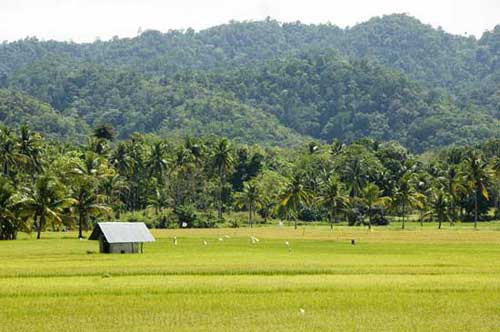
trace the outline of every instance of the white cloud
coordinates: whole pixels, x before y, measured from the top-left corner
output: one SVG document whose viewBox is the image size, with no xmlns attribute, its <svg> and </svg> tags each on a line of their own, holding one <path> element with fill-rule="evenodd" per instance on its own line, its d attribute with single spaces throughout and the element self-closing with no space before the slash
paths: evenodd
<svg viewBox="0 0 500 332">
<path fill-rule="evenodd" d="M 406 12 L 436 27 L 441 26 L 447 31 L 457 34 L 469 33 L 479 36 L 485 31 L 500 23 L 500 0 L 478 0 L 474 1 L 432 0 L 347 0 L 310 0 L 306 1 L 290 0 L 259 0 L 255 1 L 225 0 L 56 0 L 1 0 L 0 5 L 0 40 L 14 40 L 30 36 L 46 39 L 85 41 L 92 41 L 98 36 L 105 40 L 115 35 L 123 37 L 136 35 L 138 28 L 162 30 L 193 27 L 197 30 L 227 22 L 232 19 L 239 20 L 262 19 L 268 15 L 281 21 L 294 21 L 299 20 L 306 23 L 330 22 L 343 27 L 365 21 L 371 17 L 386 14 Z"/>
</svg>

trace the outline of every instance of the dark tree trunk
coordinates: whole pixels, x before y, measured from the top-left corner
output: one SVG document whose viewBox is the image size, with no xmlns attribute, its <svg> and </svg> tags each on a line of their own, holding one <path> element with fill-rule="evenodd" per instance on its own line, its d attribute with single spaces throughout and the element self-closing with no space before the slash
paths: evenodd
<svg viewBox="0 0 500 332">
<path fill-rule="evenodd" d="M 474 202 L 475 206 L 474 217 L 474 229 L 477 229 L 478 217 L 478 190 L 476 187 L 475 191 Z"/>
<path fill-rule="evenodd" d="M 219 170 L 219 175 L 220 181 L 219 185 L 218 198 L 218 220 L 221 221 L 223 220 L 222 211 L 222 199 L 223 181 L 223 171 L 221 167 Z"/>
</svg>

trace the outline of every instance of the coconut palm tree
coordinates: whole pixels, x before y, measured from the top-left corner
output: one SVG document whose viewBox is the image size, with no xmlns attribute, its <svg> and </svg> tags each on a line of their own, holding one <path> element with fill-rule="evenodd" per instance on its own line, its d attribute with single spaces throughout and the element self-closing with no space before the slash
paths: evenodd
<svg viewBox="0 0 500 332">
<path fill-rule="evenodd" d="M 18 219 L 15 212 L 15 202 L 14 204 L 15 191 L 9 182 L 5 177 L 0 177 L 0 240 L 12 240 L 16 238 L 17 231 L 18 227 Z"/>
<path fill-rule="evenodd" d="M 145 167 L 149 173 L 149 176 L 153 176 L 156 179 L 158 187 L 160 187 L 165 178 L 169 164 L 166 155 L 166 148 L 163 142 L 157 141 L 150 147 L 150 151 L 146 161 L 145 162 Z"/>
<path fill-rule="evenodd" d="M 449 219 L 449 207 L 450 209 L 449 200 L 449 195 L 441 189 L 434 188 L 431 194 L 430 204 L 431 206 L 431 213 L 436 215 L 438 219 L 438 229 L 442 229 L 442 222 L 443 222 Z"/>
<path fill-rule="evenodd" d="M 408 211 L 408 209 L 415 208 L 423 208 L 423 203 L 425 196 L 418 192 L 412 184 L 411 177 L 412 172 L 406 172 L 399 180 L 397 185 L 395 189 L 394 195 L 392 199 L 393 206 L 397 209 L 401 209 L 402 223 L 402 229 L 405 229 L 406 214 Z"/>
<path fill-rule="evenodd" d="M 18 150 L 20 155 L 23 156 L 23 161 L 22 163 L 24 171 L 31 175 L 33 180 L 34 180 L 35 175 L 41 173 L 43 170 L 42 162 L 41 161 L 42 147 L 41 136 L 38 134 L 31 131 L 27 125 L 21 125 L 18 138 Z"/>
<path fill-rule="evenodd" d="M 340 208 L 344 206 L 348 200 L 348 196 L 343 193 L 345 193 L 345 189 L 342 183 L 334 176 L 330 175 L 320 186 L 319 202 L 328 208 L 329 213 L 328 214 L 329 218 L 330 228 L 333 229 L 333 223 L 337 221 L 337 214 Z"/>
<path fill-rule="evenodd" d="M 463 170 L 462 171 L 462 175 L 467 187 L 473 195 L 474 203 L 474 229 L 477 229 L 478 215 L 478 206 L 479 194 L 483 197 L 488 200 L 489 198 L 487 188 L 487 184 L 490 180 L 492 176 L 492 172 L 488 165 L 477 153 L 471 152 L 465 161 Z"/>
<path fill-rule="evenodd" d="M 212 157 L 213 166 L 217 172 L 219 180 L 218 197 L 218 217 L 219 221 L 223 221 L 222 210 L 223 201 L 222 198 L 223 188 L 227 174 L 233 166 L 234 161 L 231 150 L 230 145 L 228 140 L 224 138 L 225 139 L 221 139 L 215 147 Z"/>
<path fill-rule="evenodd" d="M 261 206 L 260 193 L 257 186 L 254 182 L 250 181 L 251 182 L 243 182 L 243 191 L 236 194 L 236 204 L 239 208 L 244 206 L 248 209 L 249 215 L 249 225 L 252 229 L 256 209 L 260 208 Z"/>
<path fill-rule="evenodd" d="M 361 198 L 368 208 L 369 224 L 368 222 L 369 229 L 371 229 L 372 223 L 372 211 L 374 206 L 380 206 L 384 207 L 388 205 L 391 200 L 390 197 L 382 196 L 383 192 L 378 186 L 373 183 L 368 183 L 362 190 Z"/>
<path fill-rule="evenodd" d="M 302 182 L 302 175 L 298 172 L 293 175 L 281 196 L 280 202 L 278 207 L 283 207 L 285 210 L 288 218 L 292 217 L 294 220 L 294 228 L 297 229 L 297 216 L 300 206 L 310 204 L 310 199 L 311 195 L 306 189 Z"/>
<path fill-rule="evenodd" d="M 72 207 L 78 221 L 78 238 L 83 238 L 83 228 L 88 225 L 88 218 L 94 216 L 111 213 L 111 209 L 104 204 L 105 196 L 96 193 L 96 184 L 93 179 L 86 177 L 84 178 L 76 179 L 76 183 L 73 185 L 72 196 L 73 203 Z"/>
<path fill-rule="evenodd" d="M 65 189 L 54 177 L 47 175 L 41 175 L 36 180 L 34 187 L 31 189 L 26 189 L 21 198 L 16 204 L 22 211 L 22 215 L 29 216 L 34 220 L 37 233 L 37 239 L 40 239 L 41 235 L 41 231 L 46 227 L 47 222 L 57 223 L 61 223 L 61 215 L 63 214 L 63 210 L 72 206 L 76 200 L 65 197 Z"/>
<path fill-rule="evenodd" d="M 16 141 L 14 136 L 12 130 L 6 127 L 2 127 L 0 130 L 0 161 L 3 175 L 7 177 L 11 175 L 10 174 L 11 168 L 20 162 L 21 157 L 18 152 L 17 147 Z"/>
</svg>

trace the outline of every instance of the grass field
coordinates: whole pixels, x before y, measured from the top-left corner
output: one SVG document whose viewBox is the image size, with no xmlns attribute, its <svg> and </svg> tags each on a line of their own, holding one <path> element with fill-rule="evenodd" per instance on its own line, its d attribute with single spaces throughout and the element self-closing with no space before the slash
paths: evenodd
<svg viewBox="0 0 500 332">
<path fill-rule="evenodd" d="M 335 227 L 332 233 L 328 227 L 318 226 L 297 229 L 275 226 L 249 229 L 165 230 L 154 231 L 157 242 L 145 246 L 145 253 L 141 255 L 104 255 L 86 253 L 97 250 L 97 242 L 79 241 L 74 233 L 45 233 L 40 241 L 22 233 L 20 240 L 0 242 L 0 331 L 243 331 L 500 331 L 500 223 L 481 224 L 481 230 L 473 231 L 470 224 L 438 231 L 432 224 L 422 229 L 410 223 L 409 230 L 400 231 L 397 224 L 387 228 L 375 228 L 371 233 L 363 228 Z M 253 245 L 249 236 L 256 236 L 260 241 Z M 174 246 L 172 236 L 177 236 L 178 244 Z M 350 239 L 356 239 L 356 246 L 350 244 Z"/>
</svg>

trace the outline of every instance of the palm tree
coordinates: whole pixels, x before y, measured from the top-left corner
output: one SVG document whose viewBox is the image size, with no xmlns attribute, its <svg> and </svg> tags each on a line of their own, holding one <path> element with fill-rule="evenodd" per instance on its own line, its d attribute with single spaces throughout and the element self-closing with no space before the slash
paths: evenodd
<svg viewBox="0 0 500 332">
<path fill-rule="evenodd" d="M 438 229 L 441 229 L 442 225 L 442 222 L 446 221 L 449 217 L 449 201 L 448 196 L 443 190 L 439 189 L 432 190 L 431 198 L 431 202 L 430 200 L 432 211 L 430 211 L 437 216 L 438 220 Z"/>
<path fill-rule="evenodd" d="M 237 192 L 236 203 L 238 207 L 246 206 L 248 210 L 249 214 L 249 224 L 252 229 L 253 226 L 253 221 L 255 214 L 256 209 L 260 208 L 261 204 L 260 197 L 260 193 L 255 183 L 251 182 L 243 182 L 243 191 L 238 193 Z"/>
<path fill-rule="evenodd" d="M 193 169 L 195 166 L 195 158 L 191 151 L 183 146 L 180 146 L 175 152 L 173 162 L 173 166 L 172 170 L 175 174 L 175 204 L 178 205 L 183 203 L 183 199 L 182 195 L 185 181 L 187 183 L 189 179 L 189 175 L 193 173 Z"/>
<path fill-rule="evenodd" d="M 0 240 L 12 240 L 16 238 L 17 231 L 18 227 L 17 223 L 18 219 L 15 213 L 15 206 L 14 201 L 15 191 L 6 178 L 0 176 Z"/>
<path fill-rule="evenodd" d="M 17 150 L 15 137 L 12 132 L 9 128 L 3 127 L 5 128 L 0 128 L 0 159 L 2 170 L 3 176 L 10 176 L 10 172 L 11 168 L 19 162 L 21 158 Z"/>
<path fill-rule="evenodd" d="M 491 163 L 492 165 L 492 169 L 494 173 L 495 177 L 495 186 L 496 190 L 494 206 L 496 210 L 495 211 L 495 215 L 498 219 L 500 216 L 500 203 L 499 205 L 500 199 L 500 157 L 496 156 L 498 157 L 493 158 Z"/>
<path fill-rule="evenodd" d="M 368 208 L 369 224 L 368 222 L 369 229 L 371 229 L 372 223 L 372 211 L 374 206 L 381 206 L 385 207 L 390 201 L 390 197 L 382 196 L 383 191 L 379 189 L 379 187 L 373 183 L 369 183 L 362 189 L 362 200 Z"/>
<path fill-rule="evenodd" d="M 302 182 L 302 175 L 299 173 L 295 173 L 290 180 L 283 193 L 278 207 L 283 207 L 287 214 L 287 218 L 293 217 L 294 221 L 294 228 L 297 229 L 297 216 L 299 209 L 302 205 L 310 203 L 310 194 L 305 188 Z"/>
<path fill-rule="evenodd" d="M 39 134 L 33 133 L 27 125 L 21 125 L 18 140 L 18 150 L 20 155 L 23 156 L 23 163 L 24 169 L 27 173 L 32 175 L 32 179 L 34 180 L 35 175 L 42 172 L 43 170 L 41 159 L 42 147 L 41 138 Z"/>
<path fill-rule="evenodd" d="M 213 164 L 218 174 L 219 179 L 218 198 L 218 217 L 219 221 L 223 221 L 222 210 L 222 206 L 223 202 L 222 198 L 223 188 L 225 183 L 225 179 L 230 169 L 232 168 L 234 161 L 228 140 L 224 138 L 219 141 L 214 150 L 212 158 Z"/>
<path fill-rule="evenodd" d="M 37 179 L 32 190 L 27 189 L 22 198 L 15 204 L 22 209 L 22 214 L 28 216 L 32 217 L 35 223 L 37 234 L 37 239 L 40 239 L 41 232 L 45 227 L 47 222 L 57 223 L 61 223 L 61 217 L 64 208 L 69 208 L 75 203 L 75 199 L 65 198 L 65 188 L 53 177 L 46 175 L 40 175 Z"/>
<path fill-rule="evenodd" d="M 319 202 L 326 206 L 329 211 L 328 217 L 329 215 L 330 228 L 333 229 L 333 223 L 337 221 L 337 215 L 339 208 L 346 204 L 347 199 L 348 201 L 348 196 L 344 195 L 345 189 L 342 183 L 341 183 L 335 176 L 331 175 L 321 184 L 320 189 Z"/>
<path fill-rule="evenodd" d="M 478 215 L 478 206 L 479 194 L 483 197 L 488 200 L 489 198 L 487 188 L 487 184 L 489 181 L 492 174 L 487 163 L 481 159 L 481 157 L 477 153 L 471 152 L 465 162 L 463 172 L 463 178 L 467 186 L 474 196 L 474 229 L 477 229 Z"/>
<path fill-rule="evenodd" d="M 166 148 L 162 141 L 158 141 L 151 146 L 149 155 L 146 161 L 145 167 L 149 172 L 149 176 L 155 177 L 159 187 L 165 177 L 168 167 L 168 161 L 166 157 Z"/>
<path fill-rule="evenodd" d="M 401 208 L 402 224 L 402 229 L 405 229 L 405 223 L 407 208 L 423 208 L 423 203 L 425 196 L 418 192 L 412 184 L 411 179 L 411 173 L 407 171 L 400 179 L 396 187 L 394 195 L 392 200 L 393 204 L 396 208 Z"/>
<path fill-rule="evenodd" d="M 103 203 L 105 199 L 105 195 L 100 195 L 96 193 L 96 186 L 94 180 L 89 178 L 76 179 L 76 183 L 73 187 L 72 197 L 73 201 L 73 210 L 78 219 L 78 238 L 83 238 L 83 229 L 88 223 L 88 217 L 95 216 L 111 212 L 111 209 Z"/>
</svg>

